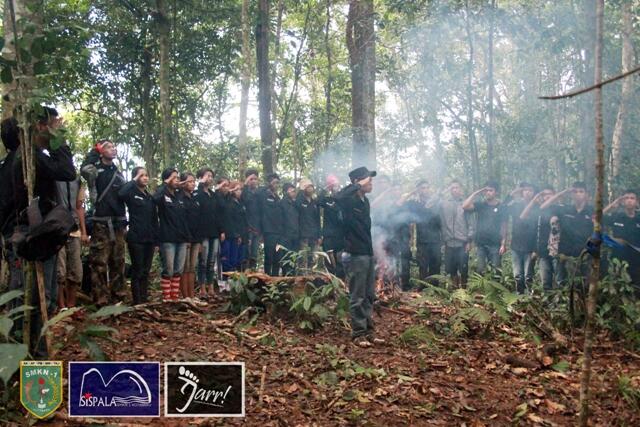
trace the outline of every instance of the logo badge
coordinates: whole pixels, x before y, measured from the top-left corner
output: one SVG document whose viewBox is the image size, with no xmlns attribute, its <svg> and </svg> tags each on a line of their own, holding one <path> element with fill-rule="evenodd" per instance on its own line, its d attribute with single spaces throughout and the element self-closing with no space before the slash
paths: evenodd
<svg viewBox="0 0 640 427">
<path fill-rule="evenodd" d="M 45 418 L 53 413 L 62 404 L 62 376 L 63 366 L 61 361 L 20 361 L 20 401 L 29 413 L 40 419 Z"/>
<path fill-rule="evenodd" d="M 245 367 L 243 362 L 165 362 L 165 417 L 245 417 Z"/>
<path fill-rule="evenodd" d="M 160 417 L 159 401 L 160 379 L 160 362 L 69 362 L 69 417 Z"/>
</svg>

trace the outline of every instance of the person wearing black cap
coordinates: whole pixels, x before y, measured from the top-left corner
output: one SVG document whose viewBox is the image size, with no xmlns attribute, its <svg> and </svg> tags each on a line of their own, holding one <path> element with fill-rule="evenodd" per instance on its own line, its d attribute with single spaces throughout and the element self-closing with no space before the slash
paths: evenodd
<svg viewBox="0 0 640 427">
<path fill-rule="evenodd" d="M 282 214 L 283 227 L 279 242 L 280 247 L 278 252 L 279 260 L 282 270 L 283 276 L 289 276 L 295 273 L 295 268 L 294 261 L 287 253 L 299 251 L 300 241 L 300 214 L 296 204 L 297 191 L 294 185 L 288 182 L 283 184 L 282 193 L 283 191 L 283 197 L 280 203 Z"/>
<path fill-rule="evenodd" d="M 161 173 L 163 183 L 152 197 L 158 208 L 158 213 L 160 229 L 159 234 L 161 257 L 163 265 L 160 282 L 164 302 L 178 300 L 180 292 L 180 284 L 187 254 L 187 247 L 191 239 L 190 231 L 187 221 L 187 212 L 184 201 L 179 189 L 181 185 L 177 170 L 172 168 L 167 168 Z"/>
<path fill-rule="evenodd" d="M 345 241 L 345 250 L 342 255 L 342 259 L 349 288 L 352 334 L 355 344 L 361 347 L 370 347 L 373 341 L 377 343 L 382 341 L 373 337 L 374 329 L 372 317 L 372 312 L 375 295 L 375 268 L 371 235 L 371 220 L 369 199 L 365 196 L 373 190 L 372 179 L 376 175 L 376 171 L 370 171 L 365 167 L 360 167 L 349 172 L 351 183 L 343 189 L 335 196 L 343 214 L 343 222 Z"/>
<path fill-rule="evenodd" d="M 462 207 L 466 212 L 475 212 L 477 217 L 476 222 L 475 242 L 477 246 L 478 270 L 479 274 L 484 274 L 488 263 L 495 269 L 501 269 L 501 257 L 506 251 L 507 219 L 506 208 L 497 197 L 499 187 L 496 182 L 490 181 L 484 187 L 474 192 L 463 202 Z M 476 197 L 481 194 L 485 197 L 483 201 L 474 201 Z"/>
<path fill-rule="evenodd" d="M 124 201 L 128 208 L 129 228 L 126 237 L 131 263 L 131 289 L 133 304 L 139 304 L 148 302 L 148 295 L 149 275 L 153 259 L 154 249 L 158 241 L 158 227 L 157 208 L 147 188 L 149 180 L 148 172 L 144 167 L 136 166 L 132 172 L 132 180 L 123 186 L 118 193 L 120 199 Z"/>
<path fill-rule="evenodd" d="M 277 174 L 273 173 L 266 176 L 267 187 L 262 188 L 259 195 L 260 221 L 260 228 L 264 241 L 264 272 L 269 275 L 274 276 L 278 276 L 279 272 L 279 265 L 276 247 L 282 231 L 282 220 L 281 209 L 279 201 L 278 190 L 280 179 Z"/>
</svg>

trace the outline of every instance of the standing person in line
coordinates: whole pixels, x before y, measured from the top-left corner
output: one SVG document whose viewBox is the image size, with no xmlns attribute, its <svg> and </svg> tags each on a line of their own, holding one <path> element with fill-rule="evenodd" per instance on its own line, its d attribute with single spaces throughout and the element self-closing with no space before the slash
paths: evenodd
<svg viewBox="0 0 640 427">
<path fill-rule="evenodd" d="M 183 172 L 180 176 L 182 198 L 186 212 L 186 220 L 188 225 L 190 240 L 187 245 L 186 254 L 186 259 L 183 273 L 181 277 L 180 290 L 183 298 L 191 300 L 195 297 L 195 291 L 196 269 L 202 244 L 204 237 L 201 232 L 201 226 L 200 222 L 201 208 L 198 200 L 194 195 L 196 184 L 195 176 L 190 172 Z"/>
<path fill-rule="evenodd" d="M 260 241 L 260 216 L 258 186 L 258 171 L 255 169 L 247 169 L 245 172 L 245 177 L 241 200 L 246 209 L 249 232 L 246 244 L 246 250 L 247 254 L 246 261 L 242 269 L 256 269 L 257 265 L 258 249 Z"/>
<path fill-rule="evenodd" d="M 212 169 L 205 167 L 198 170 L 196 176 L 199 182 L 197 187 L 193 194 L 196 201 L 198 201 L 200 210 L 198 221 L 199 227 L 199 234 L 203 237 L 198 261 L 197 280 L 200 298 L 205 299 L 214 294 L 215 263 L 218 253 L 217 249 L 219 234 L 217 205 L 213 189 L 215 173 Z"/>
<path fill-rule="evenodd" d="M 81 184 L 79 176 L 76 180 L 69 182 L 58 181 L 57 183 L 59 198 L 59 202 L 67 208 L 71 213 L 76 223 L 77 229 L 69 234 L 69 238 L 64 246 L 58 251 L 57 270 L 58 292 L 58 309 L 62 311 L 75 306 L 77 289 L 81 286 L 83 277 L 81 253 L 82 247 L 90 242 L 87 234 L 85 221 L 84 194 L 84 189 Z"/>
<path fill-rule="evenodd" d="M 181 185 L 177 169 L 168 168 L 163 171 L 161 176 L 163 183 L 156 191 L 152 198 L 158 207 L 159 229 L 159 237 L 161 257 L 163 265 L 160 282 L 162 291 L 163 302 L 174 301 L 179 299 L 181 278 L 187 254 L 187 248 L 191 238 L 187 221 L 187 210 L 179 189 Z"/>
<path fill-rule="evenodd" d="M 215 212 L 216 225 L 218 230 L 218 237 L 215 242 L 214 247 L 214 260 L 215 264 L 214 273 L 214 284 L 220 289 L 221 287 L 226 289 L 226 281 L 223 276 L 223 261 L 221 255 L 221 248 L 226 239 L 227 219 L 227 210 L 230 200 L 229 188 L 230 182 L 228 178 L 221 176 L 216 179 L 216 184 L 214 188 Z"/>
<path fill-rule="evenodd" d="M 99 306 L 122 301 L 125 293 L 124 287 L 126 212 L 125 205 L 118 196 L 119 189 L 126 183 L 125 179 L 114 163 L 117 153 L 114 143 L 108 140 L 100 140 L 88 154 L 81 168 L 81 173 L 89 185 L 90 195 L 96 195 L 92 200 L 94 207 L 93 224 L 89 256 L 91 268 L 92 289 L 94 296 L 94 302 Z"/>
<path fill-rule="evenodd" d="M 156 245 L 158 241 L 158 221 L 157 208 L 148 189 L 149 178 L 147 170 L 143 167 L 137 166 L 131 171 L 132 179 L 119 190 L 118 195 L 128 208 L 129 220 L 129 228 L 126 237 L 131 263 L 131 292 L 134 305 L 141 304 L 148 302 L 149 277 Z"/>
<path fill-rule="evenodd" d="M 440 275 L 442 252 L 441 219 L 439 213 L 439 207 L 435 198 L 431 196 L 431 189 L 427 180 L 420 180 L 416 185 L 415 197 L 407 202 L 408 208 L 412 213 L 416 226 L 416 242 L 417 258 L 419 269 L 419 276 L 422 281 L 426 281 L 432 284 L 436 284 L 437 280 L 430 277 Z"/>
<path fill-rule="evenodd" d="M 369 201 L 365 194 L 371 193 L 373 187 L 372 178 L 376 176 L 376 171 L 370 171 L 365 167 L 360 167 L 349 172 L 350 183 L 335 196 L 344 216 L 345 250 L 342 256 L 349 288 L 352 337 L 355 345 L 364 348 L 384 341 L 374 337 L 374 326 L 372 316 L 373 305 L 375 298 L 375 269 L 371 231 L 371 218 Z"/>
<path fill-rule="evenodd" d="M 238 271 L 243 263 L 246 255 L 246 250 L 245 246 L 248 238 L 248 226 L 246 214 L 246 209 L 241 200 L 242 189 L 242 185 L 240 181 L 231 181 L 229 184 L 229 197 L 225 212 L 225 238 L 221 250 L 223 262 L 223 271 Z"/>
<path fill-rule="evenodd" d="M 457 287 L 466 285 L 468 276 L 468 261 L 473 233 L 473 228 L 470 219 L 462 207 L 463 197 L 464 193 L 460 181 L 454 180 L 446 191 L 449 193 L 448 197 L 440 202 L 440 216 L 442 228 L 442 235 L 445 247 L 444 253 L 445 271 L 452 280 L 454 287 Z"/>
<path fill-rule="evenodd" d="M 501 257 L 506 251 L 506 236 L 507 232 L 506 209 L 497 197 L 499 190 L 498 184 L 492 181 L 488 181 L 484 188 L 478 190 L 473 193 L 463 202 L 462 207 L 465 211 L 476 213 L 476 227 L 475 242 L 477 247 L 478 265 L 478 273 L 485 274 L 487 263 L 496 269 L 501 269 Z M 484 201 L 476 202 L 475 200 L 480 193 L 484 196 Z"/>
<path fill-rule="evenodd" d="M 575 182 L 572 187 L 556 194 L 541 205 L 541 210 L 550 209 L 552 216 L 558 217 L 560 232 L 560 238 L 558 244 L 557 267 L 556 271 L 558 284 L 561 288 L 566 285 L 571 276 L 581 285 L 583 296 L 586 291 L 586 281 L 590 271 L 590 257 L 581 257 L 582 252 L 593 231 L 593 207 L 587 203 L 589 198 L 584 182 Z M 553 206 L 556 201 L 571 192 L 572 203 L 568 205 L 561 205 Z"/>
<path fill-rule="evenodd" d="M 534 256 L 537 262 L 539 270 L 539 275 L 545 291 L 550 291 L 553 287 L 554 265 L 554 257 L 550 252 L 550 243 L 552 232 L 551 222 L 553 216 L 551 210 L 541 210 L 540 205 L 550 199 L 555 193 L 553 186 L 545 185 L 542 189 L 528 204 L 520 215 L 521 220 L 525 220 L 529 218 L 534 221 L 535 229 L 535 251 Z"/>
<path fill-rule="evenodd" d="M 526 289 L 533 281 L 535 263 L 533 256 L 535 250 L 536 234 L 536 222 L 534 218 L 528 218 L 522 219 L 521 215 L 528 204 L 532 201 L 534 194 L 534 189 L 532 185 L 525 182 L 521 182 L 518 187 L 510 195 L 505 202 L 507 209 L 508 215 L 511 219 L 511 243 L 512 267 L 513 273 L 516 283 L 516 292 L 520 294 L 524 293 Z"/>
<path fill-rule="evenodd" d="M 316 252 L 321 244 L 321 234 L 320 211 L 314 185 L 311 180 L 304 178 L 299 181 L 299 190 L 296 201 L 296 205 L 299 211 L 300 248 L 307 253 L 303 260 L 303 266 L 306 270 L 313 268 L 314 258 L 314 252 Z"/>
<path fill-rule="evenodd" d="M 329 272 L 344 280 L 344 269 L 341 262 L 340 255 L 344 248 L 344 240 L 343 219 L 341 210 L 335 198 L 336 193 L 339 191 L 340 181 L 335 175 L 329 174 L 326 179 L 326 186 L 320 193 L 318 203 L 322 210 L 322 230 L 321 234 L 323 251 L 327 254 L 329 261 L 325 263 Z"/>
<path fill-rule="evenodd" d="M 282 271 L 283 276 L 291 276 L 296 274 L 296 267 L 290 254 L 299 251 L 300 241 L 300 213 L 296 205 L 297 191 L 293 184 L 288 182 L 283 184 L 282 188 L 283 196 L 282 200 L 279 202 L 282 210 L 282 232 L 280 236 L 279 245 L 278 256 Z"/>
<path fill-rule="evenodd" d="M 624 245 L 622 248 L 614 248 L 612 251 L 612 257 L 627 263 L 627 271 L 631 279 L 631 283 L 635 290 L 636 298 L 640 298 L 640 215 L 637 211 L 638 205 L 638 198 L 636 190 L 628 189 L 620 197 L 615 200 L 604 209 L 606 216 L 604 222 L 612 232 L 614 238 L 622 240 Z M 623 208 L 616 212 L 611 213 L 615 208 Z"/>
<path fill-rule="evenodd" d="M 280 179 L 276 173 L 267 175 L 266 180 L 267 186 L 261 189 L 259 199 L 259 209 L 261 214 L 260 227 L 264 241 L 264 272 L 271 276 L 279 276 L 279 262 L 276 247 L 282 232 L 282 218 L 280 204 L 280 198 L 278 195 L 278 190 Z"/>
</svg>

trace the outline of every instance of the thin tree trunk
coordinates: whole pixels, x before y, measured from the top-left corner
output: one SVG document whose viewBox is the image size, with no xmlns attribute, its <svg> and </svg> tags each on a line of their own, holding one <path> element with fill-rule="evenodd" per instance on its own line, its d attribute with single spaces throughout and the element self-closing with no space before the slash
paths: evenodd
<svg viewBox="0 0 640 427">
<path fill-rule="evenodd" d="M 327 61 L 327 72 L 325 84 L 325 118 L 324 147 L 325 150 L 329 147 L 332 134 L 332 126 L 333 122 L 332 113 L 332 98 L 333 72 L 333 64 L 332 51 L 330 41 L 331 12 L 332 0 L 326 0 L 326 16 L 324 38 Z"/>
<path fill-rule="evenodd" d="M 282 25 L 285 6 L 284 0 L 278 0 L 277 6 L 276 25 L 274 37 L 274 54 L 270 62 L 271 82 L 270 80 L 271 102 L 272 139 L 272 161 L 274 166 L 277 170 L 278 157 L 277 148 L 277 141 L 285 138 L 279 130 L 278 121 L 278 98 L 275 88 L 279 69 L 279 65 L 281 57 L 281 43 Z M 286 120 L 283 119 L 281 125 L 284 130 L 286 125 Z M 280 89 L 284 92 L 284 88 Z"/>
<path fill-rule="evenodd" d="M 614 191 L 618 183 L 620 173 L 621 157 L 621 152 L 628 113 L 628 106 L 633 87 L 633 81 L 630 77 L 622 80 L 621 96 L 612 138 L 611 165 L 611 173 L 609 176 L 609 187 L 610 199 L 614 199 Z M 631 1 L 627 0 L 623 5 L 622 14 L 623 27 L 622 32 L 622 72 L 629 71 L 633 66 L 633 61 L 634 51 L 632 41 L 632 35 L 633 31 L 631 7 Z"/>
<path fill-rule="evenodd" d="M 583 360 L 580 390 L 580 410 L 579 421 L 580 425 L 586 427 L 588 423 L 590 398 L 590 385 L 593 339 L 593 326 L 595 314 L 600 268 L 600 245 L 592 255 L 592 266 L 590 275 L 584 338 Z M 595 90 L 595 142 L 596 160 L 595 164 L 596 174 L 596 184 L 594 230 L 594 234 L 598 236 L 601 232 L 602 227 L 604 184 L 604 152 L 602 106 L 602 88 L 600 87 Z M 604 0 L 595 0 L 596 6 L 596 34 L 594 78 L 596 84 L 600 82 L 602 78 L 603 19 L 604 11 Z"/>
<path fill-rule="evenodd" d="M 375 117 L 375 44 L 374 11 L 373 0 L 350 0 L 346 32 L 351 72 L 352 118 L 353 146 L 352 162 L 354 166 L 364 165 L 375 169 L 376 163 Z"/>
<path fill-rule="evenodd" d="M 155 112 L 151 104 L 151 92 L 153 84 L 152 79 L 152 53 L 147 40 L 147 30 L 143 36 L 144 43 L 143 58 L 141 70 L 142 88 L 142 94 L 141 101 L 142 105 L 143 137 L 142 155 L 150 178 L 149 185 L 153 190 L 156 185 L 157 165 L 155 159 L 155 145 L 153 139 L 153 121 Z"/>
<path fill-rule="evenodd" d="M 473 86 L 474 58 L 474 50 L 473 37 L 471 32 L 470 13 L 467 0 L 465 3 L 465 29 L 467 34 L 469 51 L 469 58 L 467 74 L 467 123 L 466 123 L 469 145 L 471 153 L 473 187 L 478 188 L 480 180 L 479 171 L 479 162 L 478 151 L 475 137 L 473 100 Z"/>
<path fill-rule="evenodd" d="M 489 25 L 488 46 L 488 124 L 486 136 L 487 142 L 487 162 L 488 176 L 491 180 L 496 178 L 496 172 L 494 166 L 494 80 L 494 65 L 493 61 L 494 39 L 495 26 L 494 23 L 495 16 L 496 0 L 492 0 L 490 7 Z"/>
<path fill-rule="evenodd" d="M 257 61 L 259 113 L 263 171 L 265 175 L 273 172 L 273 153 L 272 151 L 273 141 L 271 115 L 271 91 L 269 59 L 269 0 L 258 0 L 259 9 L 257 26 L 256 31 L 256 53 Z"/>
<path fill-rule="evenodd" d="M 160 138 L 163 151 L 163 166 L 166 167 L 172 166 L 175 160 L 175 149 L 173 142 L 172 132 L 173 128 L 172 122 L 171 99 L 170 72 L 171 63 L 170 44 L 170 22 L 167 16 L 166 4 L 165 0 L 156 0 L 156 15 L 160 55 L 159 74 L 160 103 L 161 119 L 161 129 Z"/>
<path fill-rule="evenodd" d="M 243 59 L 241 71 L 241 94 L 239 120 L 239 137 L 238 141 L 239 147 L 239 176 L 242 181 L 247 166 L 248 158 L 247 133 L 247 115 L 249 99 L 249 94 L 252 69 L 252 57 L 250 51 L 250 35 L 249 10 L 249 0 L 243 0 L 241 20 L 242 24 L 242 55 Z"/>
</svg>

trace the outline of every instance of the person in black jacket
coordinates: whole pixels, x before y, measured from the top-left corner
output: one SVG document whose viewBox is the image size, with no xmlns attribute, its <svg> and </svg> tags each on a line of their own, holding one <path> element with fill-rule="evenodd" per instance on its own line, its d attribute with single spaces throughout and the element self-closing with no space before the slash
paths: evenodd
<svg viewBox="0 0 640 427">
<path fill-rule="evenodd" d="M 335 194 L 339 189 L 339 179 L 334 175 L 329 175 L 326 179 L 326 186 L 324 190 L 319 193 L 318 203 L 322 210 L 322 248 L 329 258 L 329 260 L 326 264 L 328 271 L 340 278 L 344 279 L 344 269 L 341 262 L 340 255 L 344 247 L 344 233 L 342 221 L 342 213 L 339 206 L 336 201 Z"/>
<path fill-rule="evenodd" d="M 147 170 L 143 167 L 137 166 L 132 171 L 132 180 L 126 184 L 119 190 L 118 195 L 128 208 L 128 223 L 129 227 L 126 237 L 131 263 L 131 289 L 133 304 L 147 303 L 148 299 L 149 276 L 155 247 L 158 241 L 158 227 L 157 208 L 150 194 L 147 189 L 149 178 Z"/>
<path fill-rule="evenodd" d="M 222 245 L 221 254 L 223 271 L 236 271 L 240 268 L 246 257 L 246 242 L 248 238 L 249 230 L 247 219 L 246 209 L 241 200 L 242 190 L 242 185 L 240 181 L 231 181 L 229 184 L 229 195 L 225 209 L 225 239 Z"/>
<path fill-rule="evenodd" d="M 38 205 L 43 218 L 55 207 L 58 198 L 56 181 L 70 182 L 77 178 L 71 151 L 65 143 L 55 147 L 51 142 L 51 132 L 60 128 L 63 124 L 55 108 L 43 107 L 32 129 L 35 160 L 34 196 L 39 198 Z M 18 228 L 28 227 L 28 221 L 24 212 L 29 203 L 28 192 L 24 178 L 21 159 L 20 132 L 17 121 L 13 116 L 3 120 L 0 126 L 2 140 L 9 153 L 2 165 L 2 198 L 0 212 L 3 236 L 8 237 Z M 37 285 L 35 279 L 31 284 L 32 299 L 28 304 L 33 307 L 30 324 L 31 344 L 30 353 L 37 357 L 46 357 L 46 350 L 43 340 L 39 340 L 42 323 Z M 57 255 L 53 255 L 43 262 L 45 295 L 47 311 L 50 316 L 56 308 L 57 284 L 55 273 Z M 16 248 L 9 244 L 8 253 L 11 275 L 9 285 L 10 290 L 24 288 L 24 278 L 22 264 L 17 255 Z M 15 325 L 16 330 L 22 329 L 22 321 L 18 320 Z M 19 298 L 13 301 L 18 306 L 25 303 Z"/>
<path fill-rule="evenodd" d="M 210 291 L 212 296 L 214 292 L 214 285 L 216 262 L 219 250 L 219 228 L 218 224 L 220 221 L 215 194 L 212 188 L 215 174 L 213 170 L 207 167 L 199 169 L 196 175 L 199 182 L 197 189 L 194 192 L 194 197 L 198 201 L 200 208 L 200 212 L 198 222 L 202 238 L 201 247 L 198 264 L 197 280 L 200 298 L 207 299 Z"/>
<path fill-rule="evenodd" d="M 118 191 L 126 182 L 124 178 L 114 163 L 117 153 L 115 145 L 110 140 L 100 140 L 89 153 L 82 164 L 81 173 L 89 184 L 91 200 L 94 205 L 93 226 L 90 247 L 90 258 L 92 285 L 94 301 L 98 306 L 122 301 L 124 293 L 125 241 L 126 218 L 124 202 L 118 198 Z"/>
<path fill-rule="evenodd" d="M 261 215 L 260 222 L 260 228 L 264 241 L 264 272 L 269 275 L 274 276 L 278 276 L 279 272 L 279 266 L 276 248 L 279 239 L 282 232 L 282 220 L 278 192 L 278 188 L 280 180 L 278 174 L 271 174 L 266 177 L 267 186 L 260 190 L 259 199 L 259 207 Z"/>
<path fill-rule="evenodd" d="M 158 208 L 159 226 L 159 237 L 161 256 L 163 267 L 161 275 L 161 287 L 164 301 L 178 300 L 180 291 L 180 282 L 186 259 L 188 242 L 192 241 L 187 220 L 187 211 L 184 201 L 179 189 L 181 185 L 177 170 L 169 167 L 162 172 L 163 183 L 152 196 Z"/>
<path fill-rule="evenodd" d="M 187 254 L 183 273 L 181 277 L 180 290 L 183 298 L 193 299 L 195 296 L 196 265 L 197 266 L 203 239 L 201 232 L 200 217 L 201 211 L 198 199 L 194 195 L 194 190 L 196 186 L 196 180 L 194 175 L 189 172 L 185 172 L 180 175 L 182 199 L 186 210 L 186 219 L 190 235 L 190 240 L 188 243 L 186 251 Z"/>
<path fill-rule="evenodd" d="M 260 223 L 261 217 L 259 208 L 258 179 L 259 175 L 257 169 L 246 169 L 244 185 L 242 192 L 242 203 L 246 208 L 249 231 L 248 239 L 246 243 L 247 251 L 247 258 L 243 269 L 249 268 L 254 270 L 257 265 L 258 248 L 260 241 Z"/>
<path fill-rule="evenodd" d="M 221 255 L 221 249 L 222 245 L 226 239 L 226 231 L 228 227 L 227 222 L 227 210 L 230 200 L 229 188 L 230 182 L 227 177 L 221 176 L 216 179 L 216 184 L 214 189 L 215 209 L 215 219 L 218 232 L 218 238 L 215 247 L 214 261 L 215 265 L 214 270 L 214 283 L 220 288 L 226 288 L 226 282 L 223 277 L 223 271 Z"/>
<path fill-rule="evenodd" d="M 296 204 L 297 191 L 294 185 L 288 182 L 283 185 L 282 191 L 284 196 L 280 202 L 282 213 L 282 224 L 283 222 L 282 234 L 280 235 L 278 256 L 283 275 L 288 276 L 295 274 L 296 271 L 295 260 L 287 253 L 298 252 L 300 243 L 300 214 Z"/>
<path fill-rule="evenodd" d="M 307 253 L 303 260 L 303 268 L 308 269 L 313 267 L 314 252 L 316 252 L 321 244 L 320 234 L 321 230 L 320 211 L 313 183 L 308 179 L 301 179 L 299 183 L 300 190 L 297 196 L 296 203 L 300 216 L 300 248 Z"/>
<path fill-rule="evenodd" d="M 336 199 L 340 206 L 344 217 L 345 245 L 345 250 L 342 255 L 342 260 L 345 267 L 350 297 L 350 308 L 352 335 L 355 344 L 361 347 L 367 347 L 382 341 L 373 337 L 374 329 L 372 317 L 372 312 L 375 295 L 375 269 L 371 231 L 371 218 L 369 201 L 366 195 L 371 192 L 373 187 L 372 178 L 376 175 L 376 171 L 370 171 L 365 167 L 360 167 L 348 173 L 351 183 L 343 189 L 336 195 Z"/>
</svg>

